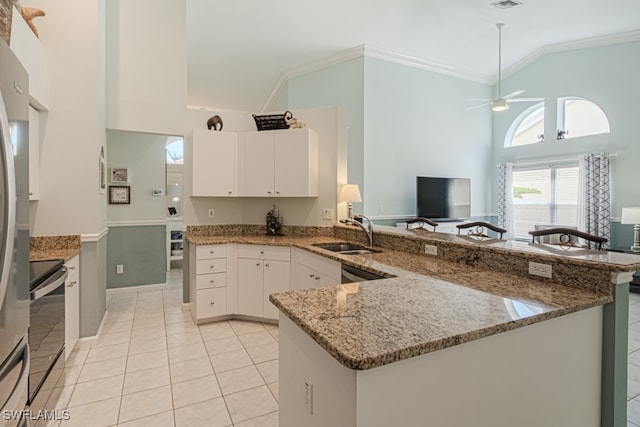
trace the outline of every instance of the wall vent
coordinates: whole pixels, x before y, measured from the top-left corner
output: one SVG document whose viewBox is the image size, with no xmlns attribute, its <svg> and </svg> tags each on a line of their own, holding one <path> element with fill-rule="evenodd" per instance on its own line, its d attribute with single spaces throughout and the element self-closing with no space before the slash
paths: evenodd
<svg viewBox="0 0 640 427">
<path fill-rule="evenodd" d="M 501 0 L 490 4 L 494 6 L 501 9 L 508 9 L 522 4 L 522 2 L 515 0 Z"/>
</svg>

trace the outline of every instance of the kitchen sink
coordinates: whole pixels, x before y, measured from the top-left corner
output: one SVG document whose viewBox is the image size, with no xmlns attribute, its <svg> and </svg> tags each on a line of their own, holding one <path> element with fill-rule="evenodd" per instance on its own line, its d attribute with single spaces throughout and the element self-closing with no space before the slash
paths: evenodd
<svg viewBox="0 0 640 427">
<path fill-rule="evenodd" d="M 366 254 L 377 253 L 381 250 L 371 249 L 364 246 L 358 244 L 338 242 L 337 243 L 331 242 L 333 243 L 320 243 L 312 245 L 319 248 L 333 252 L 345 255 L 361 255 Z"/>
</svg>

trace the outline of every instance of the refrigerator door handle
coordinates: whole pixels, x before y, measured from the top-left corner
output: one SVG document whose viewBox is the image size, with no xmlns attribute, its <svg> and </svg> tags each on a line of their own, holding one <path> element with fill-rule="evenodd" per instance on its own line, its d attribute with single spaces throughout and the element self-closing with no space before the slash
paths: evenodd
<svg viewBox="0 0 640 427">
<path fill-rule="evenodd" d="M 1 151 L 0 155 L 3 164 L 0 164 L 0 168 L 5 170 L 0 172 L 5 176 L 0 178 L 0 182 L 4 181 L 5 191 L 5 198 L 2 202 L 6 217 L 4 218 L 0 215 L 3 223 L 0 227 L 0 238 L 1 242 L 0 255 L 2 253 L 0 279 L 0 307 L 3 306 L 13 262 L 16 227 L 16 203 L 17 198 L 15 174 L 13 155 L 13 147 L 9 135 L 9 125 L 3 97 L 0 91 L 0 135 Z"/>
<path fill-rule="evenodd" d="M 62 267 L 58 270 L 49 278 L 43 283 L 31 291 L 31 300 L 34 301 L 50 293 L 59 287 L 64 284 L 68 276 L 67 267 Z"/>
</svg>

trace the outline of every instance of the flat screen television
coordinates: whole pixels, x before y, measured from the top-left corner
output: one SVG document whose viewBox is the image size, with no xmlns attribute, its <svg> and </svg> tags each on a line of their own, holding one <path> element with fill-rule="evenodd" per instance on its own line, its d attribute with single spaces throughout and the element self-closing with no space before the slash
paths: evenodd
<svg viewBox="0 0 640 427">
<path fill-rule="evenodd" d="M 464 178 L 421 177 L 417 177 L 417 216 L 427 218 L 436 221 L 454 221 L 466 219 L 470 216 L 470 178 Z"/>
</svg>

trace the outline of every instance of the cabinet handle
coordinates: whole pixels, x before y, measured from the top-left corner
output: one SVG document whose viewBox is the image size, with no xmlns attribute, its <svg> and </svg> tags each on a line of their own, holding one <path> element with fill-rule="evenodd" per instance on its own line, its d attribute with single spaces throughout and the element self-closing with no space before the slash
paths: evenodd
<svg viewBox="0 0 640 427">
<path fill-rule="evenodd" d="M 215 250 L 210 250 L 209 253 L 211 254 L 215 254 Z"/>
<path fill-rule="evenodd" d="M 76 266 L 72 266 L 68 267 L 70 270 L 75 270 L 76 268 Z"/>
<path fill-rule="evenodd" d="M 232 191 L 228 191 L 228 194 L 232 194 Z"/>
<path fill-rule="evenodd" d="M 256 266 L 260 266 L 261 264 L 260 263 L 256 263 Z"/>
<path fill-rule="evenodd" d="M 316 276 L 315 279 L 316 280 L 320 280 L 320 277 Z"/>
<path fill-rule="evenodd" d="M 215 267 L 215 265 L 210 265 L 210 269 L 214 269 Z"/>
<path fill-rule="evenodd" d="M 216 283 L 214 282 L 216 281 L 212 279 L 211 281 L 210 279 L 210 284 Z"/>
<path fill-rule="evenodd" d="M 265 267 L 269 267 L 269 264 L 265 264 Z"/>
<path fill-rule="evenodd" d="M 75 281 L 70 282 L 67 286 L 68 287 L 73 287 L 77 282 Z"/>
<path fill-rule="evenodd" d="M 266 192 L 269 194 L 272 194 L 272 192 L 270 191 Z"/>
<path fill-rule="evenodd" d="M 314 277 L 314 274 L 310 274 L 309 277 L 312 278 Z"/>
<path fill-rule="evenodd" d="M 276 194 L 280 194 L 280 192 L 278 191 L 276 191 Z"/>
<path fill-rule="evenodd" d="M 260 254 L 263 255 L 264 253 L 264 251 L 260 251 Z"/>
<path fill-rule="evenodd" d="M 214 305 L 215 303 L 216 302 L 212 301 L 211 300 L 210 305 Z"/>
</svg>

